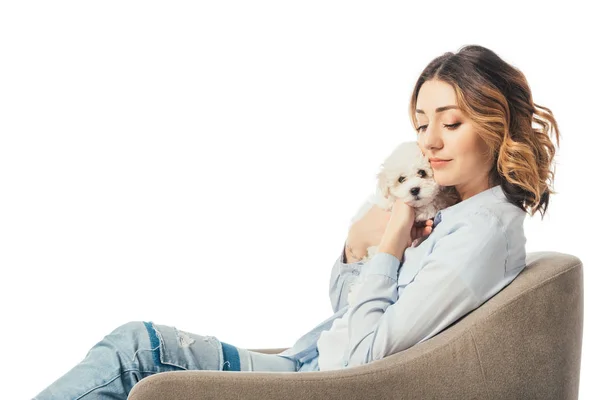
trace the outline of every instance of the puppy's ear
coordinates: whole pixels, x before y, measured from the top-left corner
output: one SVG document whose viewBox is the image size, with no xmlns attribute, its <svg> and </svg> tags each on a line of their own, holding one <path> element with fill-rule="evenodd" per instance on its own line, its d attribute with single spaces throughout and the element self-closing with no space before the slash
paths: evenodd
<svg viewBox="0 0 600 400">
<path fill-rule="evenodd" d="M 387 182 L 386 175 L 383 170 L 377 174 L 377 186 L 380 191 L 385 198 L 388 199 L 390 195 L 390 190 L 389 186 Z"/>
</svg>

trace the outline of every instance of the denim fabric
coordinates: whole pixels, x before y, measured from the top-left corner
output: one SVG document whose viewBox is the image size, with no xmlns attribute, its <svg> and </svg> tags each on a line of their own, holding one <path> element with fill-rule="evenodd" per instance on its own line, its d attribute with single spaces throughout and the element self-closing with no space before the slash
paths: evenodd
<svg viewBox="0 0 600 400">
<path fill-rule="evenodd" d="M 98 399 L 126 399 L 133 386 L 142 379 L 150 375 L 163 372 L 188 370 L 247 371 L 281 371 L 298 372 L 298 362 L 277 355 L 257 353 L 219 341 L 216 337 L 200 335 L 182 331 L 174 327 L 139 321 L 133 321 L 120 326 L 93 346 L 82 361 L 36 396 L 34 400 L 59 399 L 87 400 Z"/>
</svg>

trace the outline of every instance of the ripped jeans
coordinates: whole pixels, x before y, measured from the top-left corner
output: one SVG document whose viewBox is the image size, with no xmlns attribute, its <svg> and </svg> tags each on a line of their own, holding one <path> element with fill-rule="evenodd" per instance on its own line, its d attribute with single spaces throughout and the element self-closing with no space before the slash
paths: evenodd
<svg viewBox="0 0 600 400">
<path fill-rule="evenodd" d="M 86 400 L 97 399 L 126 399 L 133 386 L 142 379 L 153 374 L 170 371 L 187 370 L 247 371 L 284 371 L 297 372 L 299 368 L 299 361 L 274 354 L 264 354 L 233 346 L 220 341 L 213 336 L 203 336 L 181 331 L 173 327 L 155 324 L 151 322 L 134 321 L 122 325 L 106 336 L 90 350 L 82 361 L 36 396 L 33 400 L 60 399 Z"/>
</svg>

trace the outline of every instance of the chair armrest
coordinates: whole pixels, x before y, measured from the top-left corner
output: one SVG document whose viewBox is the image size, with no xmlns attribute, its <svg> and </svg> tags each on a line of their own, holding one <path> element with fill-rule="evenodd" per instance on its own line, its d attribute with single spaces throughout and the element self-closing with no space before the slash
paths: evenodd
<svg viewBox="0 0 600 400">
<path fill-rule="evenodd" d="M 332 371 L 304 372 L 194 371 L 183 371 L 159 373 L 143 379 L 134 386 L 129 395 L 130 400 L 246 399 L 250 400 L 299 399 L 318 399 L 349 400 L 369 398 L 393 399 L 480 399 L 535 398 L 575 400 L 578 394 L 583 326 L 583 267 L 580 259 L 571 255 L 555 252 L 535 252 L 527 255 L 527 268 L 509 285 L 478 308 L 459 319 L 437 335 L 410 348 L 364 365 Z M 269 354 L 282 352 L 284 348 L 252 350 Z"/>
<path fill-rule="evenodd" d="M 225 399 L 270 400 L 286 398 L 291 399 L 317 399 L 348 400 L 370 398 L 389 398 L 392 392 L 394 399 L 440 398 L 449 399 L 486 398 L 482 385 L 472 384 L 484 380 L 472 338 L 467 331 L 458 336 L 435 338 L 399 353 L 363 365 L 341 370 L 310 372 L 260 372 L 238 371 L 180 371 L 159 373 L 143 379 L 134 386 L 128 400 L 158 400 Z M 274 354 L 282 349 L 262 349 Z"/>
</svg>

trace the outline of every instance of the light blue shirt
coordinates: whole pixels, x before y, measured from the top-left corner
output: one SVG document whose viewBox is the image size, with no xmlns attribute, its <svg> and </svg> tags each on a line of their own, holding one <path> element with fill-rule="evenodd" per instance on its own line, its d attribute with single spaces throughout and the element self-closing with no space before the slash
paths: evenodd
<svg viewBox="0 0 600 400">
<path fill-rule="evenodd" d="M 499 184 L 438 212 L 434 219 L 434 230 L 419 246 L 405 249 L 402 260 L 388 253 L 378 253 L 368 262 L 345 263 L 344 248 L 332 268 L 330 282 L 330 299 L 334 314 L 298 339 L 294 345 L 279 355 L 298 361 L 299 371 L 319 371 L 319 357 L 340 357 L 340 368 L 362 365 L 401 351 L 430 338 L 482 304 L 511 282 L 525 267 L 526 250 L 523 224 L 526 212 L 508 201 Z M 344 339 L 330 348 L 318 348 L 317 343 L 322 332 L 330 329 L 334 321 L 347 313 L 348 329 Z M 349 308 L 347 301 L 349 287 L 360 277 L 361 284 L 354 295 L 355 303 Z"/>
</svg>

